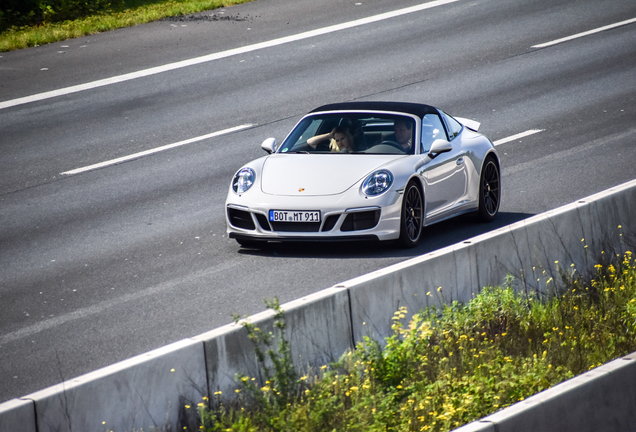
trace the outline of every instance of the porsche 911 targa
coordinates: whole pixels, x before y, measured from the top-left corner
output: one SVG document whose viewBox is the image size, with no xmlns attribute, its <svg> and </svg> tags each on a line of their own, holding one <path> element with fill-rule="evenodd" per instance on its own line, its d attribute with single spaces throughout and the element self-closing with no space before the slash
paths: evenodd
<svg viewBox="0 0 636 432">
<path fill-rule="evenodd" d="M 451 116 L 436 108 L 422 104 L 395 102 L 350 102 L 321 106 L 303 117 L 280 145 L 274 138 L 266 139 L 261 146 L 268 154 L 241 167 L 232 178 L 225 206 L 228 235 L 243 246 L 254 246 L 266 241 L 396 240 L 405 247 L 414 247 L 420 240 L 423 227 L 469 212 L 474 212 L 483 221 L 493 221 L 499 210 L 501 190 L 499 157 L 491 141 L 477 132 L 480 124 L 471 120 Z"/>
</svg>

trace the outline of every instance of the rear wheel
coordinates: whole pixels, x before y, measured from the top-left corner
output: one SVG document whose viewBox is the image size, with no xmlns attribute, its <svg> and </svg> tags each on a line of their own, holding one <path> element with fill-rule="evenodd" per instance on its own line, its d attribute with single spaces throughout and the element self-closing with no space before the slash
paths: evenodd
<svg viewBox="0 0 636 432">
<path fill-rule="evenodd" d="M 480 176 L 479 205 L 478 216 L 481 221 L 487 222 L 493 221 L 496 216 L 499 209 L 501 193 L 500 184 L 500 174 L 499 167 L 494 158 L 488 157 L 485 162 Z"/>
<path fill-rule="evenodd" d="M 423 200 L 421 191 L 414 182 L 410 182 L 405 189 L 402 204 L 402 208 L 400 222 L 400 232 L 399 243 L 405 247 L 415 247 L 418 243 L 421 236 L 423 225 Z"/>
</svg>

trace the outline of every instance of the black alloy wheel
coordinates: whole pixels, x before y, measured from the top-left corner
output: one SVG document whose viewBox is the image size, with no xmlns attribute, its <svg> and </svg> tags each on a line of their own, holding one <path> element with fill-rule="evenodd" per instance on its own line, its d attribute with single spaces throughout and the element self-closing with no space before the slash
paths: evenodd
<svg viewBox="0 0 636 432">
<path fill-rule="evenodd" d="M 423 225 L 423 202 L 422 193 L 415 183 L 411 182 L 407 185 L 405 190 L 402 204 L 402 208 L 400 224 L 400 236 L 399 241 L 402 246 L 407 247 L 415 247 L 419 241 L 421 236 Z"/>
<path fill-rule="evenodd" d="M 494 158 L 490 157 L 486 159 L 482 171 L 480 181 L 479 204 L 479 211 L 478 211 L 480 220 L 487 222 L 493 221 L 497 214 L 499 209 L 501 193 L 500 186 L 500 175 L 499 168 Z"/>
</svg>

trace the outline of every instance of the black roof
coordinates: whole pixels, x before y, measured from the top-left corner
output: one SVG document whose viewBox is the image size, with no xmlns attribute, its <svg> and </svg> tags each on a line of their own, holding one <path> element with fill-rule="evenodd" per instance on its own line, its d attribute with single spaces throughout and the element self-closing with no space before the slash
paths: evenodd
<svg viewBox="0 0 636 432">
<path fill-rule="evenodd" d="M 355 102 L 347 102 L 324 105 L 311 111 L 311 113 L 325 111 L 355 111 L 359 110 L 372 111 L 387 111 L 412 114 L 421 117 L 427 114 L 434 114 L 438 112 L 434 107 L 423 104 L 403 102 L 366 101 L 357 101 Z"/>
</svg>

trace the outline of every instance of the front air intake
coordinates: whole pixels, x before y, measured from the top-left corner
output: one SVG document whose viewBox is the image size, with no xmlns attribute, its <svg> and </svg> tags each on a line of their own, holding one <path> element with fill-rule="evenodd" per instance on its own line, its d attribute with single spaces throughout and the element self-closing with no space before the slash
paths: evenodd
<svg viewBox="0 0 636 432">
<path fill-rule="evenodd" d="M 340 229 L 340 230 L 345 232 L 352 231 L 364 230 L 374 228 L 378 224 L 380 216 L 380 209 L 376 210 L 366 211 L 352 213 L 348 214 L 345 219 Z"/>
<path fill-rule="evenodd" d="M 250 230 L 255 230 L 255 226 L 251 215 L 248 211 L 240 210 L 233 208 L 228 208 L 228 219 L 230 224 L 235 227 L 238 228 Z"/>
</svg>

